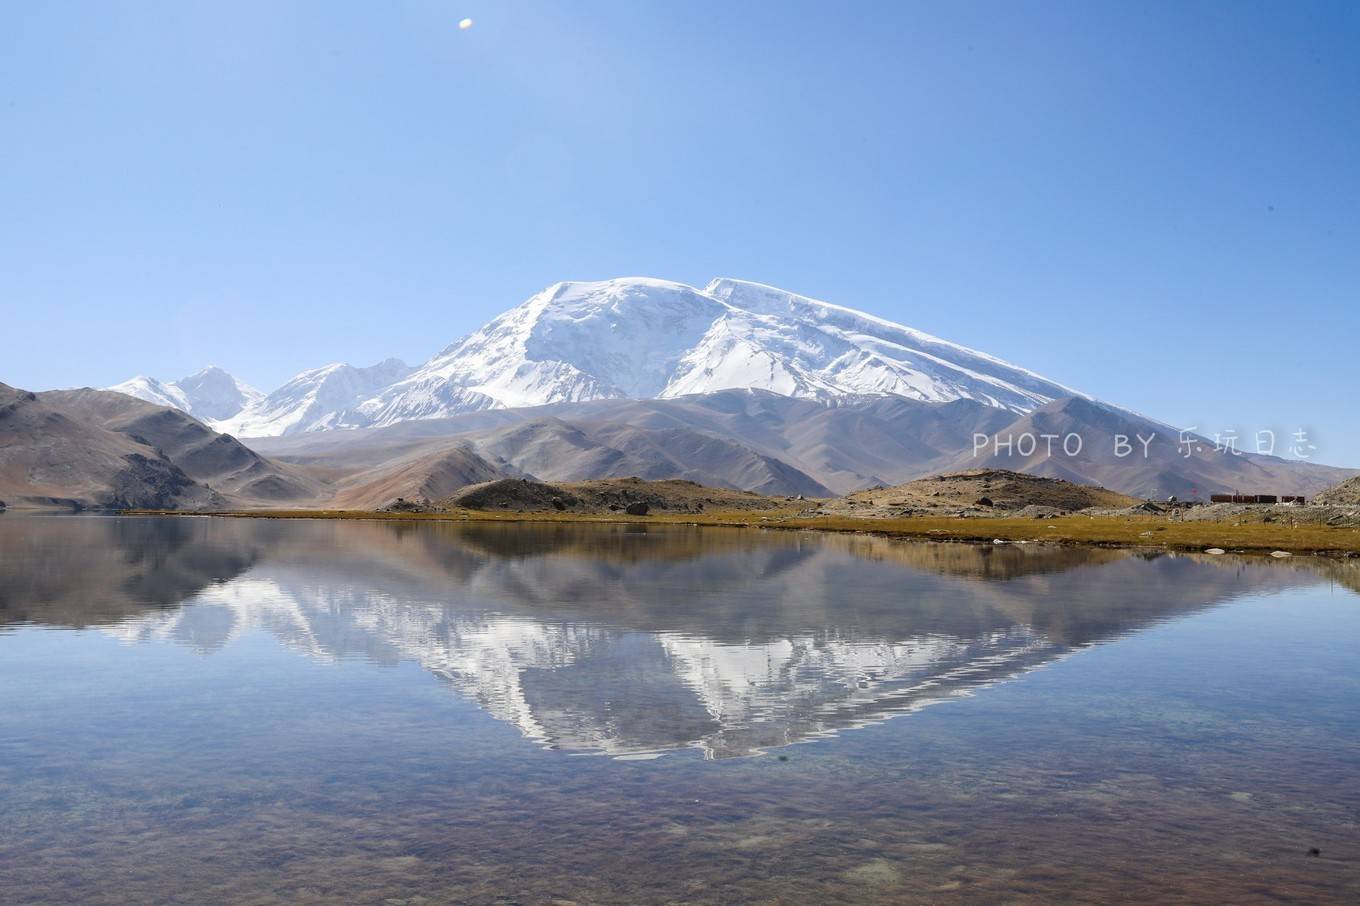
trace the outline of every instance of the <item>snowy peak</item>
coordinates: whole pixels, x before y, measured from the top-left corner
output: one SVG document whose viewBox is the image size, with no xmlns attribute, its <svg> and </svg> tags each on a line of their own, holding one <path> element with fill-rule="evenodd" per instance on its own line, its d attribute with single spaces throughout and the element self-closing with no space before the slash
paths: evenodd
<svg viewBox="0 0 1360 906">
<path fill-rule="evenodd" d="M 223 369 L 212 365 L 195 374 L 175 381 L 165 382 L 143 375 L 104 389 L 126 394 L 155 404 L 178 409 L 207 422 L 229 418 L 263 397 L 261 392 L 239 381 Z"/>
<path fill-rule="evenodd" d="M 362 409 L 379 425 L 407 419 L 447 416 L 475 407 L 517 407 L 604 398 L 665 398 L 730 389 L 762 389 L 790 396 L 830 400 L 849 396 L 894 395 L 934 402 L 967 399 L 1021 413 L 1075 391 L 993 357 L 873 316 L 760 284 L 723 278 L 701 289 L 671 281 L 635 277 L 593 282 L 566 282 L 551 286 L 457 343 Z"/>
<path fill-rule="evenodd" d="M 406 420 L 441 418 L 474 411 L 607 399 L 657 399 L 737 389 L 764 390 L 787 396 L 828 401 L 869 396 L 896 396 L 928 402 L 968 400 L 1022 414 L 1058 398 L 1082 394 L 994 357 L 875 316 L 761 284 L 720 277 L 703 288 L 643 276 L 598 281 L 557 283 L 544 289 L 413 369 L 394 358 L 365 369 L 337 363 L 302 373 L 271 394 L 235 406 L 225 372 L 212 369 L 169 385 L 141 376 L 114 389 L 211 419 L 214 428 L 240 436 L 264 436 L 391 424 Z"/>
<path fill-rule="evenodd" d="M 163 382 L 145 375 L 138 375 L 128 380 L 105 388 L 110 391 L 122 393 L 154 404 L 182 410 L 187 412 L 190 404 L 175 382 Z"/>
<path fill-rule="evenodd" d="M 369 367 L 361 368 L 342 363 L 335 363 L 301 373 L 267 396 L 257 400 L 232 417 L 213 424 L 217 430 L 239 436 L 272 436 L 328 429 L 359 427 L 369 422 L 354 412 L 358 405 L 386 386 L 407 376 L 413 370 L 399 359 L 391 358 Z"/>
<path fill-rule="evenodd" d="M 176 384 L 190 402 L 190 413 L 196 417 L 210 419 L 224 419 L 233 415 L 264 396 L 261 392 L 238 381 L 226 371 L 215 366 L 210 366 L 195 374 L 181 379 Z"/>
<path fill-rule="evenodd" d="M 529 361 L 568 363 L 599 381 L 604 394 L 637 398 L 655 397 L 664 392 L 684 354 L 704 336 L 714 322 L 726 315 L 725 306 L 683 284 L 640 278 L 631 278 L 595 283 L 559 284 L 546 304 L 542 306 L 523 347 Z"/>
<path fill-rule="evenodd" d="M 604 398 L 653 398 L 664 392 L 680 360 L 726 310 L 726 306 L 686 285 L 647 278 L 625 278 L 598 282 L 564 282 L 553 285 L 453 345 L 385 395 L 386 418 L 397 421 L 407 409 L 397 404 L 406 393 L 449 382 L 489 400 L 499 408 Z"/>
</svg>

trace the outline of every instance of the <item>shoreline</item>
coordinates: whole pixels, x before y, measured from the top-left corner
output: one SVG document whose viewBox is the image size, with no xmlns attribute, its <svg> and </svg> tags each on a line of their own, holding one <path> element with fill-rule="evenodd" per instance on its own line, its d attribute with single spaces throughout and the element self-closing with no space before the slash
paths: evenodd
<svg viewBox="0 0 1360 906">
<path fill-rule="evenodd" d="M 746 528 L 876 535 L 895 538 L 973 543 L 1045 543 L 1103 547 L 1138 548 L 1201 553 L 1212 548 L 1235 554 L 1268 554 L 1276 552 L 1346 558 L 1360 556 L 1360 528 L 1309 524 L 1294 526 L 1272 523 L 1174 522 L 1158 516 L 1120 517 L 1071 515 L 1045 519 L 993 517 L 971 518 L 921 516 L 897 518 L 801 517 L 786 511 L 731 511 L 706 514 L 658 514 L 638 517 L 620 514 L 508 513 L 462 510 L 433 513 L 354 510 L 242 510 L 208 511 L 122 510 L 118 515 L 282 519 L 355 520 L 406 522 L 667 525 Z"/>
</svg>

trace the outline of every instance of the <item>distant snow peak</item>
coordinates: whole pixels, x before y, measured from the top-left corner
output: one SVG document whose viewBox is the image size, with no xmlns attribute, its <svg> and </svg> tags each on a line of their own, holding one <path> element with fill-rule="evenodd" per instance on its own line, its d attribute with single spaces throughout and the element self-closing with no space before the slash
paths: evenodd
<svg viewBox="0 0 1360 906">
<path fill-rule="evenodd" d="M 138 375 L 130 379 L 103 389 L 126 394 L 159 405 L 188 411 L 189 404 L 185 396 L 174 382 L 163 382 L 145 375 Z"/>
<path fill-rule="evenodd" d="M 343 363 L 334 363 L 301 373 L 267 396 L 257 400 L 232 417 L 212 423 L 216 430 L 238 436 L 273 436 L 331 429 L 360 427 L 368 423 L 368 418 L 356 411 L 360 404 L 384 387 L 410 374 L 411 368 L 399 359 L 391 358 L 362 369 Z"/>
<path fill-rule="evenodd" d="M 267 397 L 252 399 L 229 415 L 204 414 L 217 429 L 242 436 L 266 436 L 446 417 L 473 411 L 614 398 L 666 398 L 746 388 L 830 402 L 868 396 L 897 396 L 934 403 L 965 399 L 1021 414 L 1057 398 L 1082 394 L 994 357 L 872 315 L 761 284 L 727 278 L 714 279 L 704 289 L 655 278 L 629 277 L 594 282 L 563 282 L 552 285 L 453 344 L 416 369 L 393 358 L 365 369 L 337 363 L 300 374 Z M 141 376 L 114 389 L 185 409 L 178 396 L 192 381 L 195 388 L 219 387 L 222 378 L 204 373 L 169 386 Z"/>
<path fill-rule="evenodd" d="M 163 382 L 143 374 L 106 389 L 127 394 L 155 404 L 179 409 L 201 420 L 208 421 L 229 418 L 263 397 L 261 392 L 239 381 L 223 369 L 212 365 L 194 374 L 175 381 Z"/>
</svg>

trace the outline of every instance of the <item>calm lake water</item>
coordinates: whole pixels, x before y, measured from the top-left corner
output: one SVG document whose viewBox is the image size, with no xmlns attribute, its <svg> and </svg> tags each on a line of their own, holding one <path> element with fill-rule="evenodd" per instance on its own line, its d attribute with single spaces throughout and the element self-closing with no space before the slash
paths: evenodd
<svg viewBox="0 0 1360 906">
<path fill-rule="evenodd" d="M 0 903 L 406 903 L 1357 902 L 1360 886 L 1360 565 L 1307 558 L 1285 561 L 1057 548 L 914 543 L 859 537 L 688 528 L 0 516 Z"/>
</svg>

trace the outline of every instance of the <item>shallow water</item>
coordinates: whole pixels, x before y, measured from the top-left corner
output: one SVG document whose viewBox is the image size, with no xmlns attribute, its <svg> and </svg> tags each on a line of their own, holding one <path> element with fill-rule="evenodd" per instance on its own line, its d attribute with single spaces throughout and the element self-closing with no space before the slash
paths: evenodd
<svg viewBox="0 0 1360 906">
<path fill-rule="evenodd" d="M 44 517 L 0 517 L 0 903 L 907 902 L 1356 902 L 1360 884 L 1360 568 L 1343 562 L 1142 555 L 1112 550 L 912 543 L 859 537 L 691 528 Z"/>
</svg>

